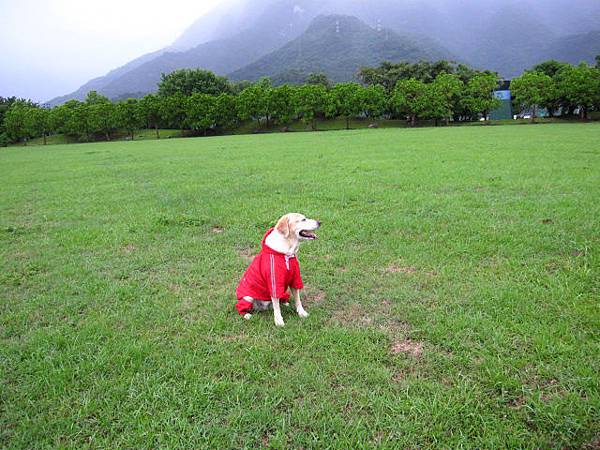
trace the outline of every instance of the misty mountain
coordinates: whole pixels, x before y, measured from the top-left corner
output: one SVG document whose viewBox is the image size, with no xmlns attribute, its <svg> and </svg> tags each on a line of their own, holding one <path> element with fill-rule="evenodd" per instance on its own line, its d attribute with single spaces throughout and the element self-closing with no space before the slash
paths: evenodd
<svg viewBox="0 0 600 450">
<path fill-rule="evenodd" d="M 107 85 L 116 80 L 149 61 L 151 61 L 163 54 L 165 50 L 160 50 L 155 52 L 149 53 L 133 60 L 126 64 L 110 72 L 104 76 L 93 79 L 82 86 L 76 91 L 70 94 L 52 99 L 47 103 L 51 106 L 59 105 L 71 99 L 82 100 L 86 98 L 88 92 L 92 91 L 105 92 Z M 119 94 L 129 93 L 133 94 L 140 91 L 126 91 Z"/>
<path fill-rule="evenodd" d="M 140 96 L 156 90 L 162 73 L 169 73 L 176 69 L 189 68 L 200 68 L 210 70 L 222 75 L 237 70 L 286 43 L 301 34 L 312 20 L 293 0 L 273 0 L 263 3 L 263 8 L 242 9 L 243 22 L 248 28 L 233 31 L 224 27 L 203 28 L 210 20 L 226 21 L 227 15 L 214 13 L 193 24 L 172 46 L 141 57 L 111 72 L 105 76 L 92 80 L 73 93 L 52 100 L 48 103 L 53 106 L 74 98 L 80 100 L 84 99 L 88 91 L 95 90 L 104 95 L 114 99 L 125 95 Z M 188 47 L 192 39 L 209 40 L 184 51 L 178 49 Z M 232 22 L 239 25 L 240 17 Z M 240 3 L 230 0 L 229 5 Z"/>
<path fill-rule="evenodd" d="M 374 28 L 385 28 L 410 41 L 409 35 L 427 36 L 416 40 L 421 47 L 433 49 L 432 42 L 439 42 L 458 59 L 478 68 L 495 70 L 505 77 L 512 77 L 552 55 L 558 59 L 570 62 L 582 60 L 592 61 L 599 45 L 600 17 L 600 0 L 590 0 L 440 0 L 226 0 L 218 9 L 198 19 L 169 47 L 139 58 L 105 76 L 94 79 L 72 94 L 53 100 L 54 104 L 73 98 L 83 98 L 88 90 L 94 89 L 112 98 L 154 91 L 161 74 L 180 68 L 204 68 L 225 75 L 248 67 L 248 75 L 253 77 L 267 55 L 286 46 L 303 34 L 317 16 L 340 14 L 353 16 Z M 392 59 L 402 53 L 387 49 L 381 52 Z M 299 65 L 300 70 L 308 70 L 310 62 L 306 60 Z M 277 69 L 269 63 L 269 73 Z M 330 56 L 335 57 L 331 48 Z"/>
<path fill-rule="evenodd" d="M 571 35 L 557 40 L 549 44 L 546 49 L 544 59 L 554 59 L 576 65 L 583 61 L 593 64 L 595 55 L 600 55 L 600 30 L 583 34 Z"/>
<path fill-rule="evenodd" d="M 373 29 L 353 16 L 332 15 L 317 17 L 303 34 L 277 50 L 241 69 L 230 74 L 232 80 L 247 80 L 254 81 L 263 76 L 269 76 L 277 82 L 288 82 L 303 81 L 308 74 L 324 72 L 332 81 L 339 82 L 351 80 L 361 66 L 377 65 L 383 61 L 396 61 L 405 60 L 409 61 L 451 59 L 451 53 L 427 38 L 418 38 L 406 35 L 402 36 L 387 29 Z"/>
</svg>

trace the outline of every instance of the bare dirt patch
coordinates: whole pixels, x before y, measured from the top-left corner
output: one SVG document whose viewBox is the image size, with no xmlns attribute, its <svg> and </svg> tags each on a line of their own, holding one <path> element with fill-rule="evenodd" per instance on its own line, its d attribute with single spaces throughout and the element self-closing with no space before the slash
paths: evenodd
<svg viewBox="0 0 600 450">
<path fill-rule="evenodd" d="M 262 437 L 261 435 L 261 441 L 264 447 L 267 448 L 269 447 L 269 443 L 270 441 L 268 436 L 267 435 L 263 435 Z"/>
<path fill-rule="evenodd" d="M 512 409 L 519 409 L 524 406 L 526 402 L 524 396 L 520 396 L 510 400 L 507 402 L 507 406 Z"/>
<path fill-rule="evenodd" d="M 542 220 L 542 223 L 546 225 L 552 224 L 554 223 L 552 219 L 548 218 Z"/>
<path fill-rule="evenodd" d="M 322 290 L 311 288 L 307 288 L 302 294 L 302 300 L 309 304 L 318 304 L 323 302 L 326 298 L 326 293 Z"/>
<path fill-rule="evenodd" d="M 179 284 L 173 283 L 169 283 L 168 286 L 169 291 L 170 291 L 176 294 L 180 293 L 181 289 L 181 287 Z"/>
<path fill-rule="evenodd" d="M 400 370 L 396 371 L 392 377 L 392 380 L 397 383 L 401 383 L 405 381 L 407 377 L 408 377 L 415 373 L 416 369 L 415 368 L 411 366 L 411 367 L 404 368 Z"/>
<path fill-rule="evenodd" d="M 420 273 L 428 277 L 435 277 L 439 274 L 437 272 L 432 270 L 428 271 L 422 271 L 415 267 L 411 266 L 404 266 L 393 264 L 384 269 L 384 274 L 396 274 L 400 273 L 405 274 L 416 274 Z"/>
<path fill-rule="evenodd" d="M 342 325 L 347 325 L 365 327 L 372 325 L 373 319 L 367 312 L 364 307 L 358 304 L 350 304 L 347 308 L 335 310 L 332 316 L 332 322 Z"/>
<path fill-rule="evenodd" d="M 592 441 L 587 444 L 586 444 L 582 447 L 586 450 L 600 450 L 600 436 L 596 436 Z"/>
<path fill-rule="evenodd" d="M 134 252 L 136 249 L 136 247 L 132 244 L 128 244 L 125 246 L 121 248 L 122 252 L 126 254 L 130 254 Z"/>
<path fill-rule="evenodd" d="M 391 265 L 384 269 L 384 273 L 389 274 L 402 273 L 409 274 L 413 274 L 417 272 L 417 269 L 413 267 L 407 266 L 406 266 Z"/>
<path fill-rule="evenodd" d="M 211 229 L 212 232 L 218 234 L 219 234 L 224 232 L 224 228 L 220 226 L 213 226 Z"/>
<path fill-rule="evenodd" d="M 252 262 L 256 254 L 253 249 L 243 249 L 238 251 L 238 256 L 243 260 L 248 263 Z"/>
<path fill-rule="evenodd" d="M 405 339 L 407 340 L 393 342 L 389 351 L 393 354 L 397 354 L 402 353 L 410 355 L 417 358 L 421 357 L 423 353 L 423 343 L 418 341 L 414 341 L 410 339 Z"/>
</svg>

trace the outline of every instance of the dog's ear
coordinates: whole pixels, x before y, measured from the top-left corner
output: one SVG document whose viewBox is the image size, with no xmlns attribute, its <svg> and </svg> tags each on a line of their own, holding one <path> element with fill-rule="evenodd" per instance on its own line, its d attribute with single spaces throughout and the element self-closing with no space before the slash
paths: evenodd
<svg viewBox="0 0 600 450">
<path fill-rule="evenodd" d="M 286 238 L 288 238 L 290 233 L 290 229 L 289 216 L 285 214 L 278 222 L 276 226 L 276 230 L 280 233 Z"/>
</svg>

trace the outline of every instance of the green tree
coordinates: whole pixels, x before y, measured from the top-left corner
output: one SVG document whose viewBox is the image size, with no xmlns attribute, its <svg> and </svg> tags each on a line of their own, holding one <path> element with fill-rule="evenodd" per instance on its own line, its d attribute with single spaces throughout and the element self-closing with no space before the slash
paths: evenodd
<svg viewBox="0 0 600 450">
<path fill-rule="evenodd" d="M 545 95 L 542 103 L 538 104 L 547 110 L 550 117 L 553 117 L 559 110 L 562 105 L 566 105 L 568 103 L 565 97 L 558 91 L 556 83 L 557 77 L 561 70 L 570 67 L 569 63 L 565 63 L 554 60 L 548 60 L 533 66 L 532 71 L 539 72 L 548 76 L 553 79 L 552 87 Z M 517 108 L 521 106 L 517 103 Z"/>
<path fill-rule="evenodd" d="M 137 99 L 131 98 L 121 102 L 116 105 L 116 124 L 118 128 L 122 128 L 127 131 L 131 138 L 131 140 L 134 140 L 134 135 L 136 131 L 143 127 L 145 119 L 140 103 Z"/>
<path fill-rule="evenodd" d="M 159 107 L 161 121 L 168 127 L 172 129 L 179 129 L 183 131 L 186 127 L 187 109 L 186 98 L 182 93 L 178 93 L 162 98 Z"/>
<path fill-rule="evenodd" d="M 222 129 L 229 129 L 234 127 L 238 124 L 239 120 L 237 112 L 237 97 L 229 94 L 222 94 L 215 98 L 214 109 L 213 113 L 214 115 L 215 126 Z"/>
<path fill-rule="evenodd" d="M 427 110 L 429 102 L 427 85 L 421 81 L 414 78 L 406 80 L 399 80 L 396 85 L 392 99 L 392 104 L 398 113 L 409 118 L 411 126 L 415 126 L 418 120 Z"/>
<path fill-rule="evenodd" d="M 108 101 L 109 102 L 101 102 L 90 105 L 88 105 L 89 113 L 89 121 L 90 131 L 95 134 L 102 134 L 108 142 L 109 140 L 110 142 L 112 133 L 118 128 L 118 120 L 116 108 L 112 102 Z"/>
<path fill-rule="evenodd" d="M 355 118 L 364 111 L 364 105 L 363 101 L 365 97 L 362 86 L 356 83 L 350 82 L 348 83 L 341 83 L 336 85 L 329 91 L 328 114 L 331 117 L 343 117 L 345 120 L 346 129 L 349 129 L 349 122 L 351 118 Z"/>
<path fill-rule="evenodd" d="M 292 120 L 297 108 L 295 101 L 295 88 L 289 85 L 285 84 L 273 89 L 272 94 L 272 105 L 274 118 L 281 124 L 287 126 Z"/>
<path fill-rule="evenodd" d="M 551 96 L 554 90 L 554 84 L 552 78 L 544 73 L 533 71 L 529 71 L 512 80 L 510 88 L 515 101 L 524 109 L 531 108 L 532 112 L 531 117 L 531 122 L 534 123 L 537 116 L 537 109 L 539 105 L 543 105 L 548 97 Z"/>
<path fill-rule="evenodd" d="M 32 137 L 42 137 L 45 146 L 47 143 L 47 137 L 51 130 L 50 110 L 38 107 L 28 107 L 25 119 L 25 128 Z"/>
<path fill-rule="evenodd" d="M 463 100 L 463 105 L 474 114 L 481 114 L 484 120 L 488 120 L 489 113 L 500 106 L 501 101 L 495 97 L 493 93 L 498 85 L 498 78 L 496 74 L 488 72 L 482 72 L 476 74 L 471 78 L 466 86 L 465 93 Z"/>
<path fill-rule="evenodd" d="M 70 100 L 63 104 L 54 108 L 51 110 L 50 119 L 53 129 L 66 135 L 76 137 L 80 140 L 89 140 L 90 135 L 89 116 L 88 105 L 82 102 L 75 100 Z"/>
<path fill-rule="evenodd" d="M 436 126 L 439 119 L 444 120 L 447 125 L 456 112 L 461 99 L 460 95 L 463 91 L 464 85 L 458 75 L 445 73 L 440 73 L 432 83 L 428 85 L 428 99 L 429 103 L 428 107 L 430 117 L 434 119 Z"/>
<path fill-rule="evenodd" d="M 173 71 L 169 74 L 162 74 L 158 87 L 158 94 L 161 96 L 171 96 L 178 94 L 189 96 L 195 93 L 200 93 L 212 95 L 219 95 L 223 93 L 231 93 L 231 87 L 227 79 L 216 75 L 212 72 L 199 69 L 182 69 Z"/>
<path fill-rule="evenodd" d="M 306 77 L 305 84 L 320 85 L 324 86 L 327 89 L 331 88 L 332 84 L 331 82 L 325 73 L 311 73 Z"/>
<path fill-rule="evenodd" d="M 161 104 L 162 98 L 152 94 L 148 94 L 139 101 L 139 106 L 140 114 L 148 128 L 154 128 L 156 133 L 156 138 L 160 139 L 159 127 L 161 119 Z"/>
<path fill-rule="evenodd" d="M 595 64 L 596 62 L 595 67 L 598 69 L 600 69 L 600 55 L 597 55 L 595 58 Z"/>
<path fill-rule="evenodd" d="M 234 95 L 238 95 L 253 84 L 251 81 L 246 80 L 243 80 L 232 83 L 231 88 L 231 90 Z"/>
<path fill-rule="evenodd" d="M 110 102 L 110 101 L 107 97 L 100 94 L 96 91 L 89 91 L 86 97 L 85 103 L 88 105 L 102 104 Z"/>
<path fill-rule="evenodd" d="M 34 105 L 31 101 L 23 99 L 19 99 L 15 96 L 9 97 L 4 97 L 0 96 L 0 133 L 4 131 L 3 124 L 4 120 L 4 116 L 13 104 L 18 103 L 25 105 L 33 106 Z"/>
<path fill-rule="evenodd" d="M 258 82 L 247 88 L 238 96 L 238 106 L 240 117 L 244 120 L 256 120 L 259 128 L 261 119 L 265 118 L 267 129 L 270 125 L 275 108 L 274 101 L 275 103 L 274 91 L 270 79 L 265 77 Z"/>
<path fill-rule="evenodd" d="M 567 63 L 560 62 L 556 60 L 548 60 L 533 66 L 532 71 L 542 73 L 552 78 L 553 78 L 564 68 L 570 65 Z"/>
<path fill-rule="evenodd" d="M 362 106 L 366 116 L 372 119 L 377 119 L 383 116 L 386 110 L 387 102 L 385 88 L 380 85 L 371 85 L 361 90 L 362 100 Z"/>
<path fill-rule="evenodd" d="M 570 66 L 560 71 L 557 75 L 557 89 L 564 98 L 568 108 L 576 107 L 579 108 L 579 115 L 582 120 L 586 120 L 590 109 L 595 105 L 600 103 L 600 71 L 587 65 L 585 62 L 575 67 Z"/>
<path fill-rule="evenodd" d="M 215 117 L 214 112 L 216 101 L 216 97 L 206 94 L 196 93 L 188 98 L 186 108 L 187 117 L 186 122 L 191 129 L 195 131 L 201 132 L 206 136 L 208 130 L 212 128 L 215 124 Z"/>
<path fill-rule="evenodd" d="M 4 116 L 4 126 L 6 134 L 10 142 L 23 142 L 23 145 L 27 145 L 27 140 L 30 136 L 30 131 L 27 126 L 27 117 L 31 108 L 31 106 L 21 102 L 13 103 Z"/>
<path fill-rule="evenodd" d="M 328 109 L 328 93 L 326 88 L 320 84 L 307 84 L 297 88 L 295 91 L 295 102 L 297 109 L 297 113 L 305 123 L 310 123 L 313 131 L 317 130 L 316 118 L 320 116 L 323 116 Z"/>
<path fill-rule="evenodd" d="M 424 83 L 432 83 L 440 73 L 457 74 L 463 83 L 467 83 L 476 73 L 473 69 L 461 64 L 457 64 L 443 60 L 432 62 L 423 61 L 415 63 L 405 61 L 398 63 L 383 62 L 377 67 L 364 67 L 360 68 L 357 75 L 359 80 L 365 85 L 380 85 L 384 87 L 387 93 L 391 96 L 399 80 L 407 80 L 413 78 Z"/>
</svg>

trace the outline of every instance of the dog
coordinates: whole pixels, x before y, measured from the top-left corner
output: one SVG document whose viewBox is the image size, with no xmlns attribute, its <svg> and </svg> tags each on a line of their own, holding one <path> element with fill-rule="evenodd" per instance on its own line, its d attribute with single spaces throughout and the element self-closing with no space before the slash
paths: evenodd
<svg viewBox="0 0 600 450">
<path fill-rule="evenodd" d="M 285 324 L 281 314 L 280 304 L 289 305 L 290 294 L 289 289 L 294 297 L 296 311 L 302 319 L 310 316 L 303 307 L 300 296 L 300 292 L 304 287 L 297 258 L 300 243 L 304 241 L 317 240 L 317 235 L 313 232 L 322 226 L 318 220 L 308 219 L 303 214 L 291 213 L 285 215 L 279 219 L 275 227 L 268 230 L 262 241 L 262 248 L 243 275 L 236 291 L 238 301 L 236 306 L 237 312 L 247 320 L 251 319 L 254 311 L 273 309 L 275 325 L 282 328 Z"/>
</svg>

